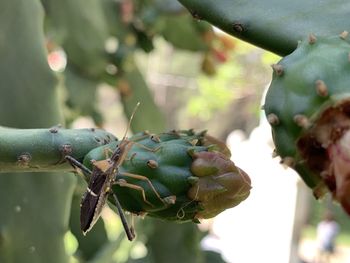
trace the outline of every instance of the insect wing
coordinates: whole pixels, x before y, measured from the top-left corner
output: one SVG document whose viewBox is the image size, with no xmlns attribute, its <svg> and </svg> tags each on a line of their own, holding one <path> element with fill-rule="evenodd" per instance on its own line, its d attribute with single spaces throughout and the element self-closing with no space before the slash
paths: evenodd
<svg viewBox="0 0 350 263">
<path fill-rule="evenodd" d="M 84 234 L 90 230 L 99 218 L 102 209 L 106 201 L 106 195 L 105 191 L 107 180 L 107 174 L 103 172 L 98 168 L 94 166 L 92 173 L 90 182 L 89 182 L 87 190 L 83 196 L 80 206 L 80 217 L 81 229 Z"/>
</svg>

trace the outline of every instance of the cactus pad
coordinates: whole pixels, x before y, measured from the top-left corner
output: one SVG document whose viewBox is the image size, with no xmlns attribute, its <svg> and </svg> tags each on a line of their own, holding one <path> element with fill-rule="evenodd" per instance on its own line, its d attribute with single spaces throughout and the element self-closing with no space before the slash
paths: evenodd
<svg viewBox="0 0 350 263">
<path fill-rule="evenodd" d="M 322 196 L 325 192 L 330 191 L 350 215 L 350 169 L 348 165 L 350 158 L 349 144 L 350 112 L 350 95 L 349 91 L 350 77 L 350 63 L 349 59 L 350 45 L 345 40 L 347 31 L 338 36 L 328 37 L 321 37 L 310 35 L 308 39 L 301 42 L 294 52 L 281 60 L 278 64 L 273 66 L 274 72 L 273 80 L 267 94 L 264 107 L 267 118 L 272 127 L 273 138 L 276 146 L 276 153 L 282 157 L 282 163 L 295 169 L 313 190 L 316 197 Z"/>
</svg>

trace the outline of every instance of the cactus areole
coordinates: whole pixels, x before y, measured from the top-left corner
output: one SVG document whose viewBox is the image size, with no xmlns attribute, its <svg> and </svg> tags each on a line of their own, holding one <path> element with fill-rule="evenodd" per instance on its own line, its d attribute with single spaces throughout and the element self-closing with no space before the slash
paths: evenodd
<svg viewBox="0 0 350 263">
<path fill-rule="evenodd" d="M 249 176 L 234 164 L 229 158 L 230 152 L 225 144 L 203 132 L 197 133 L 191 130 L 175 131 L 153 135 L 146 132 L 138 134 L 128 139 L 130 143 L 124 157 L 117 170 L 111 189 L 118 199 L 123 209 L 137 215 L 145 215 L 178 222 L 191 221 L 198 222 L 199 219 L 213 217 L 226 209 L 237 205 L 248 197 L 251 188 Z M 115 150 L 122 141 L 117 141 L 91 151 L 84 159 L 84 165 L 92 169 L 95 163 L 106 158 L 106 152 Z M 111 197 L 110 202 L 116 202 Z"/>
<path fill-rule="evenodd" d="M 273 138 L 277 154 L 281 156 L 283 163 L 295 169 L 301 176 L 308 186 L 312 188 L 317 199 L 329 190 L 335 199 L 340 202 L 344 209 L 350 214 L 350 63 L 349 59 L 350 45 L 345 39 L 348 32 L 344 32 L 338 36 L 328 37 L 321 37 L 310 35 L 308 40 L 302 41 L 294 52 L 281 60 L 278 64 L 273 66 L 274 72 L 272 83 L 267 93 L 266 100 L 264 107 L 267 118 L 272 127 Z"/>
</svg>

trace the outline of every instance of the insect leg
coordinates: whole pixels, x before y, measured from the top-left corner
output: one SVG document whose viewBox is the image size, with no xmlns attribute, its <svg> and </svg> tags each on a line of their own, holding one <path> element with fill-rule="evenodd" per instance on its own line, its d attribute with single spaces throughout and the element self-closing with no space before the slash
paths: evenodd
<svg viewBox="0 0 350 263">
<path fill-rule="evenodd" d="M 144 189 L 140 186 L 133 184 L 127 183 L 124 179 L 120 179 L 114 182 L 116 183 L 113 184 L 116 184 L 122 187 L 125 187 L 133 189 L 141 192 L 143 199 L 143 201 L 152 207 L 154 207 L 154 205 L 147 200 L 146 197 Z"/>
<path fill-rule="evenodd" d="M 136 179 L 146 181 L 149 185 L 155 194 L 162 203 L 166 206 L 167 206 L 167 202 L 165 202 L 161 196 L 159 194 L 155 188 L 150 180 L 146 176 L 135 174 L 125 172 L 121 172 L 120 175 Z M 148 203 L 150 203 L 149 202 L 145 200 L 145 198 L 144 197 L 144 201 Z M 143 188 L 142 190 L 144 191 Z"/>
<path fill-rule="evenodd" d="M 70 164 L 74 169 L 78 168 L 82 171 L 84 178 L 87 182 L 89 182 L 91 177 L 92 171 L 77 160 L 71 156 L 68 155 L 64 157 Z"/>
<path fill-rule="evenodd" d="M 115 193 L 112 194 L 115 201 L 116 207 L 118 211 L 118 213 L 120 217 L 122 224 L 126 234 L 129 241 L 132 241 L 135 237 L 135 235 L 133 229 L 129 227 L 124 213 L 122 208 L 117 197 Z"/>
</svg>

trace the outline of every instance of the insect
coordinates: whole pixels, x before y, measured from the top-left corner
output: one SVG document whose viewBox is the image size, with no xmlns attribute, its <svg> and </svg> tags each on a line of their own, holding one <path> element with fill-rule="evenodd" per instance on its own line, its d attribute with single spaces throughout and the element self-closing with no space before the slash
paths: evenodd
<svg viewBox="0 0 350 263">
<path fill-rule="evenodd" d="M 112 154 L 110 158 L 103 160 L 93 162 L 93 169 L 92 171 L 69 155 L 65 156 L 65 159 L 75 168 L 79 168 L 83 173 L 87 181 L 90 178 L 87 189 L 82 198 L 81 204 L 80 217 L 81 229 L 84 234 L 90 231 L 99 218 L 107 199 L 110 194 L 113 196 L 117 210 L 122 222 L 122 224 L 128 239 L 131 241 L 135 238 L 135 235 L 133 227 L 129 227 L 124 213 L 117 196 L 111 189 L 112 185 L 116 184 L 116 177 L 118 173 L 118 169 L 125 159 L 127 154 L 133 143 L 126 138 L 126 135 L 130 126 L 132 119 L 140 103 L 138 103 L 135 108 L 130 118 L 129 123 L 122 140 Z M 124 185 L 127 187 L 134 187 L 131 185 Z"/>
</svg>

